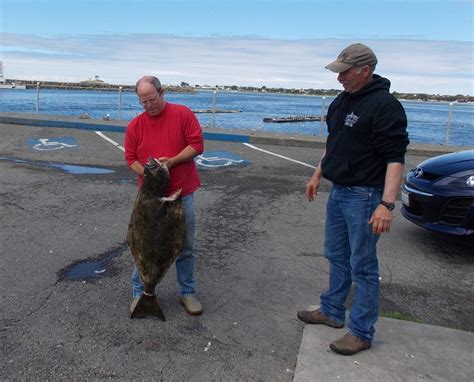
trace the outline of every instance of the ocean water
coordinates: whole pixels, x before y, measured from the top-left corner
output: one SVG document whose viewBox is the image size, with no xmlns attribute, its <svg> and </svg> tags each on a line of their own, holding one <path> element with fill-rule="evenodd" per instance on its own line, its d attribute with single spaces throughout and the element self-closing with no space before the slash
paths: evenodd
<svg viewBox="0 0 474 382">
<path fill-rule="evenodd" d="M 212 109 L 215 104 L 215 109 L 237 110 L 237 113 L 196 113 L 202 126 L 257 131 L 326 136 L 327 125 L 323 122 L 263 123 L 263 117 L 299 115 L 320 115 L 322 110 L 325 112 L 333 97 L 306 96 L 259 93 L 227 92 L 198 91 L 193 93 L 166 93 L 165 98 L 171 102 L 184 104 L 194 110 Z M 65 90 L 39 89 L 39 113 L 77 116 L 86 113 L 92 118 L 101 118 L 108 113 L 111 119 L 129 120 L 143 110 L 134 92 L 121 92 L 121 110 L 119 111 L 120 97 L 118 92 L 90 90 Z M 446 144 L 449 104 L 440 102 L 402 101 L 408 120 L 408 129 L 411 141 L 417 143 Z M 453 145 L 474 146 L 474 104 L 453 103 L 451 110 L 451 121 L 448 144 Z M 36 89 L 0 89 L 0 111 L 36 113 L 37 93 Z"/>
</svg>

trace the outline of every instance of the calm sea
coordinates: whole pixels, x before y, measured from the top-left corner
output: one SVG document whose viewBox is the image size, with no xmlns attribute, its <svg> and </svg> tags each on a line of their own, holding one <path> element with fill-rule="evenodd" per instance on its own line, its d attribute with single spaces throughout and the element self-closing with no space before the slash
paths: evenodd
<svg viewBox="0 0 474 382">
<path fill-rule="evenodd" d="M 171 102 L 184 104 L 194 110 L 203 109 L 212 109 L 214 104 L 216 109 L 238 110 L 238 113 L 196 114 L 202 126 L 225 128 L 234 128 L 258 131 L 313 135 L 326 135 L 326 126 L 324 122 L 271 123 L 263 123 L 263 117 L 298 115 L 320 115 L 322 107 L 325 111 L 332 99 L 315 96 L 299 96 L 259 93 L 223 92 L 200 91 L 193 93 L 167 93 L 165 98 Z M 129 120 L 142 111 L 134 92 L 122 92 L 121 97 L 121 110 L 119 116 L 119 93 L 107 91 L 61 90 L 41 89 L 39 95 L 39 113 L 44 114 L 53 114 L 79 116 L 86 112 L 93 118 L 101 118 L 108 113 L 112 119 Z M 408 129 L 411 141 L 417 143 L 445 144 L 449 110 L 449 103 L 431 102 L 402 101 L 408 117 Z M 448 143 L 452 145 L 474 146 L 474 105 L 453 103 L 452 108 Z M 37 90 L 33 89 L 21 90 L 0 89 L 0 111 L 36 113 Z"/>
</svg>

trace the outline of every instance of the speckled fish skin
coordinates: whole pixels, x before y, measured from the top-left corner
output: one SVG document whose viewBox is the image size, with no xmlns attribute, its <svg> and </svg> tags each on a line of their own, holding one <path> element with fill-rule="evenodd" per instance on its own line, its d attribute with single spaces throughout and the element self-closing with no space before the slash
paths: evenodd
<svg viewBox="0 0 474 382">
<path fill-rule="evenodd" d="M 135 318 L 147 316 L 155 316 L 165 321 L 164 315 L 155 296 L 155 287 L 162 279 L 169 268 L 180 254 L 185 244 L 186 236 L 185 213 L 178 192 L 168 198 L 163 198 L 169 183 L 169 172 L 166 166 L 157 160 L 150 158 L 148 163 L 144 167 L 143 183 L 134 205 L 128 229 L 127 240 L 129 247 L 134 258 L 137 269 L 144 286 L 144 292 L 131 313 L 131 318 Z"/>
</svg>

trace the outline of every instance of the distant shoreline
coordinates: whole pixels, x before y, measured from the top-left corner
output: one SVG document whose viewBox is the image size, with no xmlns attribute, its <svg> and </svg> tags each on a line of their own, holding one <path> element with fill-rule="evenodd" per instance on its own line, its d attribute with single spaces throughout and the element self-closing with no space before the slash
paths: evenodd
<svg viewBox="0 0 474 382">
<path fill-rule="evenodd" d="M 233 86 L 220 86 L 212 87 L 195 85 L 194 87 L 190 86 L 186 83 L 181 83 L 185 86 L 175 85 L 164 85 L 166 91 L 170 92 L 191 93 L 197 91 L 218 91 L 273 94 L 298 95 L 335 97 L 342 91 L 339 89 L 298 89 L 280 88 L 254 87 L 231 85 Z M 78 82 L 62 82 L 7 79 L 5 84 L 23 85 L 28 89 L 36 89 L 39 83 L 40 89 L 77 90 L 86 90 L 119 91 L 134 92 L 135 85 L 123 85 L 109 84 L 100 80 L 94 80 Z M 401 101 L 420 101 L 443 102 L 474 103 L 474 96 L 466 95 L 446 95 L 418 93 L 399 93 L 394 91 L 392 94 Z"/>
</svg>

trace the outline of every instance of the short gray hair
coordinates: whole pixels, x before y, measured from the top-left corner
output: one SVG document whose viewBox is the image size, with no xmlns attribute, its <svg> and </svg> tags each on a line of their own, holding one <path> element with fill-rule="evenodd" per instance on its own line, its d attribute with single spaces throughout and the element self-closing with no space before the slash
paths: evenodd
<svg viewBox="0 0 474 382">
<path fill-rule="evenodd" d="M 368 65 L 369 67 L 369 73 L 370 75 L 374 73 L 376 65 Z M 357 70 L 358 69 L 356 73 L 359 74 L 360 74 L 362 70 L 362 66 L 356 66 Z"/>
</svg>

